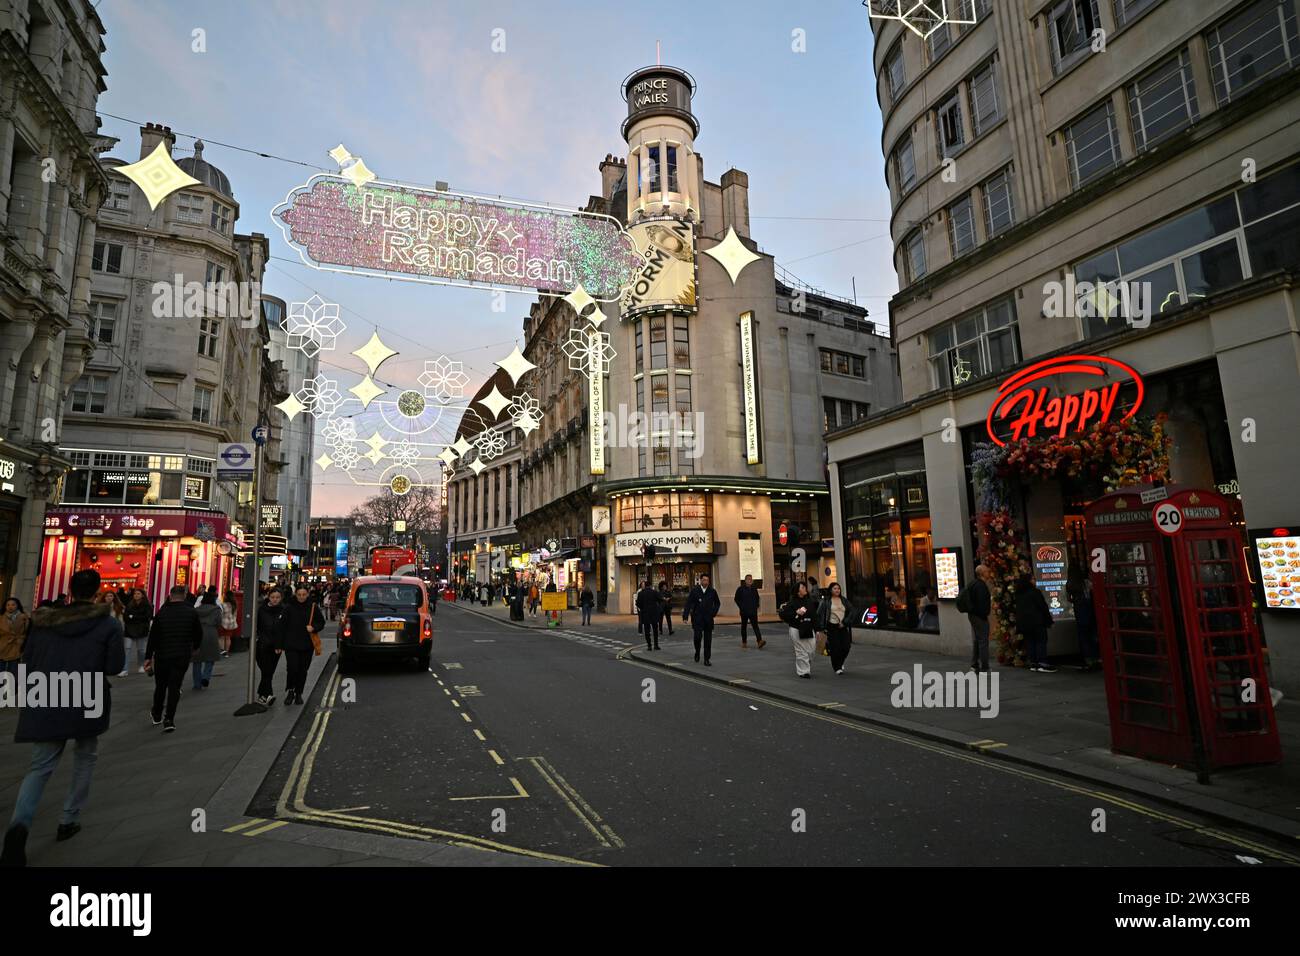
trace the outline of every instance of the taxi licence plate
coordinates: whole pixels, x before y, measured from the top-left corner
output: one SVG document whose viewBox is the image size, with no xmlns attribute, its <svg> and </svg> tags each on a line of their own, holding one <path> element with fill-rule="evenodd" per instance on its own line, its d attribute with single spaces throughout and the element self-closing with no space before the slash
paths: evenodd
<svg viewBox="0 0 1300 956">
<path fill-rule="evenodd" d="M 372 627 L 375 630 L 389 630 L 393 631 L 402 630 L 405 625 L 405 621 L 392 621 L 378 620 L 373 622 Z"/>
</svg>

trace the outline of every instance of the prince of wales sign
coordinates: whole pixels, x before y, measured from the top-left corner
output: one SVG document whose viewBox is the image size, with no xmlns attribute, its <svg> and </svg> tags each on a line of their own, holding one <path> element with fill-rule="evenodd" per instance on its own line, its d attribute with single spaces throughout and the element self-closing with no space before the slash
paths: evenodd
<svg viewBox="0 0 1300 956">
<path fill-rule="evenodd" d="M 593 299 L 606 302 L 619 299 L 621 291 L 632 283 L 645 263 L 631 238 L 613 217 L 485 198 L 375 180 L 360 188 L 341 176 L 317 175 L 295 190 L 272 212 L 285 237 L 308 265 L 324 270 L 449 285 L 501 287 L 567 294 L 581 285 Z"/>
</svg>

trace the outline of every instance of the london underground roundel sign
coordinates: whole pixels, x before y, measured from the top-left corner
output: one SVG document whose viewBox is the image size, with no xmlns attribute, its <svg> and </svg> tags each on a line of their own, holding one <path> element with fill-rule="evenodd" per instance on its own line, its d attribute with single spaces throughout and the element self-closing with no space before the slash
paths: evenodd
<svg viewBox="0 0 1300 956">
<path fill-rule="evenodd" d="M 1118 412 L 1117 404 L 1122 381 L 1113 378 L 1117 374 L 1132 380 L 1136 387 L 1136 399 L 1119 420 L 1126 421 L 1136 414 L 1143 401 L 1144 385 L 1140 375 L 1130 366 L 1113 358 L 1087 355 L 1067 355 L 1049 359 L 1027 366 L 1003 382 L 986 418 L 986 429 L 991 440 L 1001 447 L 1007 445 L 994 431 L 995 420 L 1008 422 L 1012 442 L 1035 437 L 1041 431 L 1061 438 L 1071 431 L 1082 432 L 1092 425 L 1111 421 Z M 1046 384 L 1034 385 L 1042 380 L 1061 375 L 1084 375 L 1106 380 L 1077 394 L 1049 397 L 1050 388 Z"/>
</svg>

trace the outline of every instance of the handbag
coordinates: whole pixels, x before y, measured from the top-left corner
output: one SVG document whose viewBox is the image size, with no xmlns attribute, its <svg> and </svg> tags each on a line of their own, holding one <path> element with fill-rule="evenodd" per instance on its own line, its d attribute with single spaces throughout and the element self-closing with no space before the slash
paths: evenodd
<svg viewBox="0 0 1300 956">
<path fill-rule="evenodd" d="M 322 647 L 320 638 L 318 633 L 314 631 L 309 631 L 310 636 L 314 650 L 315 656 L 320 656 L 322 652 Z"/>
<path fill-rule="evenodd" d="M 828 653 L 826 648 L 827 636 L 824 631 L 818 631 L 816 634 L 816 650 L 818 654 L 825 655 Z"/>
</svg>

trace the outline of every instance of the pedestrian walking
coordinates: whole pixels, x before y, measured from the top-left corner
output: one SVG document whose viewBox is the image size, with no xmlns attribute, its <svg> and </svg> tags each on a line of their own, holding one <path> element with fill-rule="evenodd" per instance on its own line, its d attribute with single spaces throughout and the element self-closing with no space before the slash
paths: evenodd
<svg viewBox="0 0 1300 956">
<path fill-rule="evenodd" d="M 858 619 L 853 609 L 843 597 L 842 588 L 840 582 L 832 582 L 822 593 L 822 598 L 818 604 L 815 623 L 815 630 L 826 634 L 826 640 L 832 668 L 837 675 L 843 675 L 846 660 L 851 648 L 851 627 Z"/>
<path fill-rule="evenodd" d="M 190 603 L 188 592 L 182 584 L 170 588 L 168 600 L 153 617 L 146 652 L 146 670 L 154 675 L 155 687 L 151 716 L 154 725 L 162 724 L 164 733 L 174 732 L 176 714 L 181 693 L 181 687 L 186 671 L 197 654 L 203 639 L 203 628 L 196 610 Z"/>
<path fill-rule="evenodd" d="M 429 606 L 431 614 L 436 614 L 437 609 L 440 598 L 440 589 L 436 581 L 429 587 Z"/>
<path fill-rule="evenodd" d="M 734 599 L 739 611 L 740 617 L 741 649 L 748 649 L 747 636 L 747 627 L 752 625 L 758 649 L 764 647 L 766 643 L 762 637 L 757 617 L 759 608 L 759 593 L 753 582 L 753 576 L 750 574 L 745 576 L 744 580 L 735 592 Z"/>
<path fill-rule="evenodd" d="M 794 654 L 796 675 L 801 678 L 811 679 L 811 660 L 815 645 L 817 600 L 811 596 L 807 583 L 799 582 L 795 593 L 781 610 L 780 615 L 782 619 L 788 626 Z"/>
<path fill-rule="evenodd" d="M 211 589 L 204 593 L 196 611 L 203 631 L 203 635 L 198 654 L 192 661 L 192 675 L 193 689 L 197 691 L 209 687 L 215 662 L 220 657 L 220 631 L 222 615 L 220 606 L 217 602 L 215 590 Z"/>
<path fill-rule="evenodd" d="M 95 603 L 107 604 L 114 619 L 122 624 L 124 615 L 124 608 L 119 599 L 115 590 L 110 588 L 99 591 L 94 599 Z M 114 676 L 125 678 L 129 675 L 129 667 L 127 662 L 124 658 L 122 670 Z"/>
<path fill-rule="evenodd" d="M 1031 671 L 1053 673 L 1057 670 L 1048 663 L 1046 651 L 1048 638 L 1048 630 L 1053 624 L 1053 619 L 1045 598 L 1035 585 L 1030 574 L 1023 574 L 1017 579 L 1015 599 L 1016 631 L 1024 637 Z"/>
<path fill-rule="evenodd" d="M 304 704 L 302 695 L 312 655 L 320 653 L 318 633 L 324 625 L 322 613 L 318 605 L 310 600 L 310 595 L 307 587 L 299 587 L 295 593 L 295 599 L 288 604 L 283 642 L 283 648 L 287 671 L 285 704 Z"/>
<path fill-rule="evenodd" d="M 30 627 L 30 618 L 24 611 L 21 601 L 15 597 L 10 597 L 4 601 L 3 611 L 0 615 L 0 673 L 7 672 L 16 674 Z"/>
<path fill-rule="evenodd" d="M 589 626 L 591 622 L 592 611 L 595 604 L 595 597 L 589 585 L 587 585 L 581 593 L 579 600 L 579 604 L 581 612 L 581 621 L 584 626 Z"/>
<path fill-rule="evenodd" d="M 707 573 L 700 575 L 698 584 L 693 587 L 688 596 L 683 613 L 683 620 L 692 622 L 695 653 L 695 661 L 699 663 L 703 647 L 703 662 L 705 666 L 711 666 L 711 655 L 712 633 L 715 618 L 720 609 L 720 598 L 717 591 L 711 585 L 711 576 Z"/>
<path fill-rule="evenodd" d="M 265 706 L 273 705 L 275 698 L 273 691 L 273 677 L 283 651 L 287 609 L 283 601 L 283 594 L 278 590 L 271 590 L 257 610 L 256 661 L 260 675 L 257 702 Z"/>
<path fill-rule="evenodd" d="M 127 650 L 127 670 L 133 647 L 139 673 L 144 673 L 148 638 L 154 610 L 144 591 L 138 587 L 131 591 L 123 612 L 123 620 Z"/>
<path fill-rule="evenodd" d="M 529 614 L 535 616 L 540 599 L 540 590 L 534 581 L 530 586 L 528 599 L 529 603 Z"/>
<path fill-rule="evenodd" d="M 667 631 L 670 635 L 674 633 L 673 629 L 671 608 L 672 606 L 672 590 L 666 579 L 661 581 L 658 588 L 663 617 L 661 624 L 661 632 L 666 624 Z"/>
<path fill-rule="evenodd" d="M 659 649 L 660 623 L 662 616 L 662 608 L 658 592 L 648 578 L 643 587 L 637 594 L 635 602 L 638 615 L 639 627 L 645 638 L 647 650 Z"/>
<path fill-rule="evenodd" d="M 985 565 L 981 564 L 975 567 L 975 580 L 957 594 L 956 605 L 958 610 L 966 614 L 971 625 L 972 639 L 972 669 L 977 672 L 989 670 L 989 647 L 991 603 L 991 593 L 987 582 L 993 575 Z"/>
<path fill-rule="evenodd" d="M 96 706 L 85 700 L 50 700 L 45 707 L 23 707 L 18 718 L 14 742 L 34 744 L 29 769 L 22 781 L 0 855 L 0 865 L 25 866 L 26 844 L 37 806 L 69 740 L 75 741 L 72 779 L 55 838 L 62 842 L 80 832 L 79 816 L 87 801 L 97 754 L 98 737 L 109 727 L 111 704 L 108 675 L 120 673 L 126 659 L 122 625 L 113 615 L 111 605 L 93 601 L 100 588 L 100 575 L 94 570 L 81 570 L 72 576 L 70 585 L 73 601 L 69 606 L 38 609 L 32 615 L 22 654 L 29 677 L 43 674 L 51 688 L 68 683 L 58 675 L 89 676 L 98 686 Z"/>
<path fill-rule="evenodd" d="M 235 593 L 228 589 L 220 605 L 221 613 L 220 627 L 218 632 L 220 643 L 220 657 L 225 658 L 229 656 L 233 642 L 240 630 L 240 626 Z"/>
</svg>

